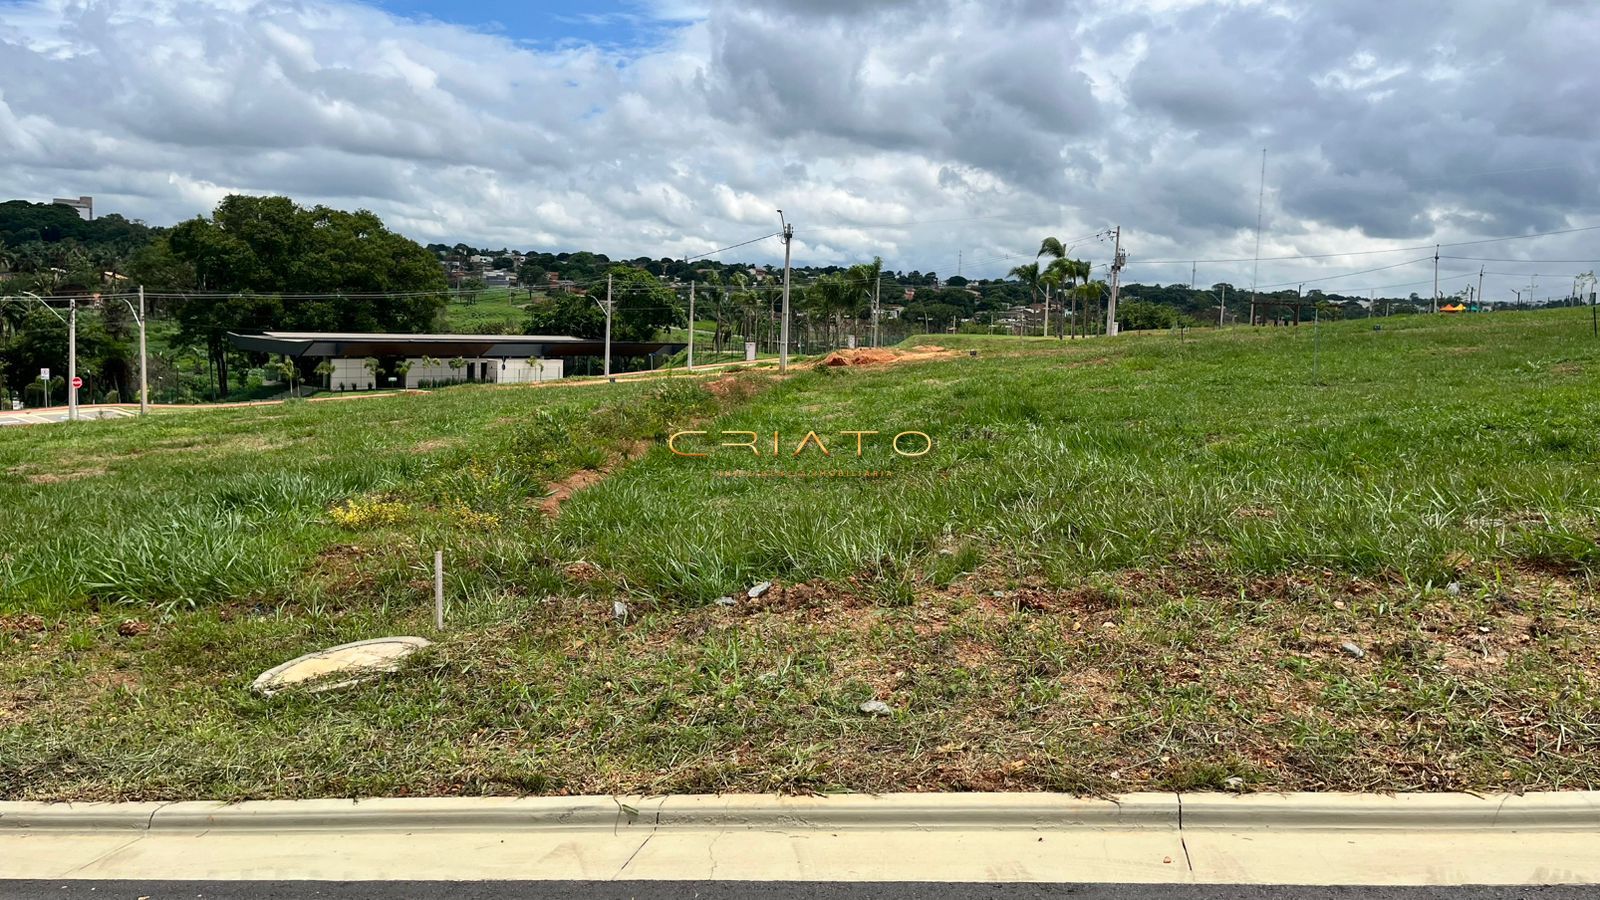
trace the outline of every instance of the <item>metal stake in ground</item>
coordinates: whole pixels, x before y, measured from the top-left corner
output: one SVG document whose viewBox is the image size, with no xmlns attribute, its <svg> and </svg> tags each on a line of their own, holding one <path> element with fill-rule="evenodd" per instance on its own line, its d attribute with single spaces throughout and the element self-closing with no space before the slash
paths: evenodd
<svg viewBox="0 0 1600 900">
<path fill-rule="evenodd" d="M 442 630 L 444 626 L 444 601 L 443 578 L 443 555 L 442 550 L 436 550 L 434 562 L 435 590 L 435 621 L 436 629 Z"/>
</svg>

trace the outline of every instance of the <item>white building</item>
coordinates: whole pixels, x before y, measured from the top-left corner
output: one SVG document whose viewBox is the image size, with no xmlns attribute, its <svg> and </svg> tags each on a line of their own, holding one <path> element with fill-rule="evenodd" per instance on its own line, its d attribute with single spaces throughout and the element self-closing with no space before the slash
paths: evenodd
<svg viewBox="0 0 1600 900">
<path fill-rule="evenodd" d="M 231 344 L 238 349 L 294 359 L 301 368 L 301 377 L 334 391 L 351 391 L 437 387 L 459 383 L 529 384 L 557 380 L 574 373 L 576 364 L 598 372 L 594 361 L 605 353 L 605 341 L 554 335 L 494 335 L 266 332 L 259 334 L 229 334 Z M 682 344 L 612 341 L 611 350 L 615 371 L 624 370 L 623 360 L 645 357 L 651 362 L 682 349 Z M 332 369 L 325 377 L 315 371 L 325 362 Z"/>
</svg>

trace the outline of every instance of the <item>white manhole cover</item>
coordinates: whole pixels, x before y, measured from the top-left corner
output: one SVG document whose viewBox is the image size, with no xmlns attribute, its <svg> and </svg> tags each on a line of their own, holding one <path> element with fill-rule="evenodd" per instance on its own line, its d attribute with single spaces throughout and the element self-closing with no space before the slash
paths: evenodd
<svg viewBox="0 0 1600 900">
<path fill-rule="evenodd" d="M 431 642 L 419 637 L 386 637 L 349 643 L 308 654 L 275 667 L 259 675 L 252 684 L 253 690 L 267 696 L 307 682 L 314 682 L 306 687 L 313 692 L 345 687 L 381 674 L 397 670 L 402 660 Z"/>
</svg>

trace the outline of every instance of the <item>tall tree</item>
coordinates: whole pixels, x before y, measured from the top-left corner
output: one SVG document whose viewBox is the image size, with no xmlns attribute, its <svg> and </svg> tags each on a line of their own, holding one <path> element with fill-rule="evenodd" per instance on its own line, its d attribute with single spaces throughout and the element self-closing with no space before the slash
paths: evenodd
<svg viewBox="0 0 1600 900">
<path fill-rule="evenodd" d="M 1049 278 L 1057 285 L 1066 288 L 1074 298 L 1073 318 L 1082 320 L 1077 307 L 1077 301 L 1081 296 L 1081 292 L 1070 289 L 1087 281 L 1091 270 L 1088 261 L 1071 259 L 1067 255 L 1070 249 L 1055 237 L 1047 237 L 1042 240 L 1036 259 L 1048 256 L 1053 259 L 1046 271 L 1054 273 Z"/>
<path fill-rule="evenodd" d="M 1030 304 L 1037 301 L 1040 290 L 1042 286 L 1040 265 L 1036 260 L 1035 262 L 1017 266 L 1008 271 L 1008 275 L 1017 279 L 1029 288 Z"/>
<path fill-rule="evenodd" d="M 446 278 L 434 254 L 412 241 L 387 229 L 377 215 L 365 210 L 350 212 L 323 207 L 302 208 L 287 197 L 255 197 L 230 195 L 210 215 L 183 222 L 158 237 L 130 264 L 131 274 L 148 287 L 181 295 L 171 307 L 180 326 L 179 341 L 203 344 L 216 368 L 220 393 L 228 392 L 228 332 L 271 328 L 319 331 L 416 332 L 430 329 L 445 302 Z"/>
<path fill-rule="evenodd" d="M 678 323 L 684 315 L 674 292 L 648 271 L 617 264 L 608 271 L 612 281 L 612 295 L 615 305 L 612 324 L 612 338 L 619 341 L 646 341 L 654 338 L 659 330 Z M 567 335 L 592 339 L 604 336 L 605 315 L 598 302 L 605 298 L 604 277 L 586 295 L 570 292 L 559 293 L 544 303 L 530 307 L 527 327 L 530 333 Z"/>
</svg>

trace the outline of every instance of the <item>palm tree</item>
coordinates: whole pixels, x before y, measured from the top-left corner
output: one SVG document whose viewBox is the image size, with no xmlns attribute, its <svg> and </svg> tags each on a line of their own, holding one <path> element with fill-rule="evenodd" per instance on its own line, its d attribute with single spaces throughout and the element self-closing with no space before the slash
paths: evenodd
<svg viewBox="0 0 1600 900">
<path fill-rule="evenodd" d="M 1066 255 L 1071 249 L 1055 237 L 1046 237 L 1041 243 L 1036 259 L 1046 256 L 1053 257 L 1049 268 L 1059 273 L 1055 277 L 1058 284 L 1069 288 L 1084 283 L 1090 275 L 1090 267 L 1087 261 L 1070 259 Z M 1078 292 L 1074 291 L 1075 301 L 1073 316 L 1077 317 L 1076 298 Z"/>
<path fill-rule="evenodd" d="M 883 269 L 883 260 L 876 255 L 871 263 L 858 264 L 850 268 L 845 275 L 848 284 L 851 304 L 857 312 L 864 306 L 876 313 L 876 302 L 878 298 Z M 875 314 L 872 319 L 873 333 L 873 344 L 877 345 L 877 318 Z"/>
<path fill-rule="evenodd" d="M 1066 258 L 1056 258 L 1048 265 L 1042 279 L 1055 286 L 1062 297 L 1074 297 L 1074 314 L 1076 314 L 1076 297 L 1078 292 L 1071 290 L 1088 279 L 1090 272 L 1089 264 L 1085 261 Z M 1058 333 L 1058 337 L 1064 336 L 1065 327 Z"/>
<path fill-rule="evenodd" d="M 1015 277 L 1030 288 L 1030 296 L 1036 298 L 1042 286 L 1040 264 L 1036 261 L 1031 263 L 1014 267 L 1008 272 L 1008 276 Z"/>
</svg>

